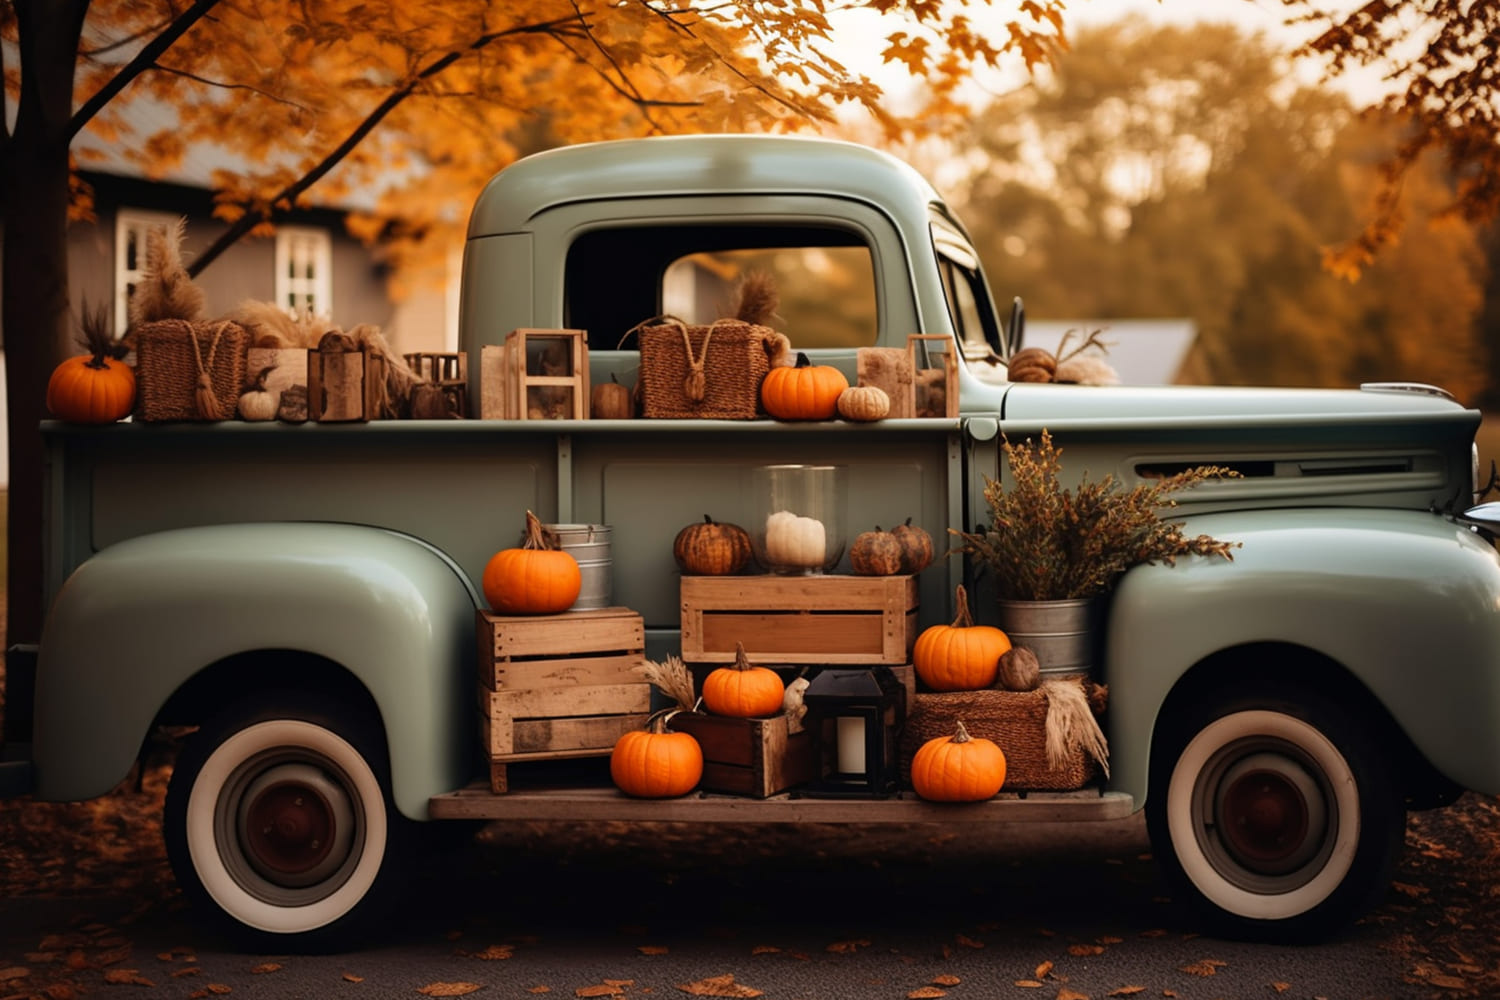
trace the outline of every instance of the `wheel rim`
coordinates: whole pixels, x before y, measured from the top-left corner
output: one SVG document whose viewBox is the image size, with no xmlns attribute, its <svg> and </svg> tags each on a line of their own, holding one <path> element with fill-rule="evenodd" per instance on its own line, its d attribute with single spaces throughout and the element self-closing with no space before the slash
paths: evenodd
<svg viewBox="0 0 1500 1000">
<path fill-rule="evenodd" d="M 288 935 L 311 931 L 333 923 L 359 905 L 372 888 L 381 869 L 388 845 L 388 819 L 382 785 L 359 750 L 334 732 L 311 722 L 285 718 L 254 724 L 230 735 L 211 753 L 194 778 L 184 817 L 187 852 L 196 878 L 217 906 L 234 921 L 259 930 Z"/>
<path fill-rule="evenodd" d="M 1220 749 L 1194 785 L 1194 812 L 1203 818 L 1197 834 L 1201 848 L 1218 860 L 1221 871 L 1231 882 L 1250 891 L 1274 893 L 1301 886 L 1316 873 L 1332 848 L 1327 804 L 1331 794 L 1320 772 L 1310 772 L 1308 758 L 1293 745 L 1279 741 L 1241 740 Z"/>
<path fill-rule="evenodd" d="M 1255 919 L 1284 920 L 1312 910 L 1336 890 L 1353 865 L 1360 834 L 1359 790 L 1347 763 L 1335 745 L 1310 723 L 1276 711 L 1252 710 L 1227 715 L 1208 724 L 1185 747 L 1172 772 L 1167 791 L 1167 818 L 1172 847 L 1185 874 L 1207 900 L 1229 913 Z"/>
<path fill-rule="evenodd" d="M 344 787 L 321 770 L 306 764 L 281 764 L 263 771 L 244 787 L 237 812 L 237 838 L 249 866 L 264 879 L 278 886 L 300 888 L 320 883 L 338 871 L 349 856 L 355 830 L 354 811 Z M 238 794 L 226 788 L 226 795 Z"/>
<path fill-rule="evenodd" d="M 260 753 L 237 766 L 221 787 L 214 810 L 217 850 L 223 866 L 245 892 L 264 902 L 281 907 L 304 906 L 330 896 L 342 885 L 359 860 L 363 824 L 356 818 L 362 811 L 359 794 L 346 774 L 327 758 L 302 748 L 283 748 Z"/>
</svg>

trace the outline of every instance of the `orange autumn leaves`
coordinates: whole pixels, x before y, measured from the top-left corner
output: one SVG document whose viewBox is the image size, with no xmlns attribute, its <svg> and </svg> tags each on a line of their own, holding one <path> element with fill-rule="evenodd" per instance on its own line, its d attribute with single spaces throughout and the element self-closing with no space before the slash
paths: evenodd
<svg viewBox="0 0 1500 1000">
<path fill-rule="evenodd" d="M 972 17 L 957 0 L 844 4 L 821 0 L 765 4 L 742 0 L 699 6 L 664 6 L 581 0 L 463 0 L 430 6 L 394 0 L 326 0 L 317 4 L 249 0 L 219 7 L 188 30 L 146 70 L 94 113 L 77 154 L 81 168 L 98 162 L 103 148 L 124 156 L 150 177 L 168 175 L 201 148 L 218 147 L 248 167 L 216 173 L 217 213 L 228 222 L 262 215 L 287 200 L 344 203 L 353 198 L 367 206 L 351 225 L 359 237 L 382 237 L 385 252 L 410 275 L 438 265 L 467 219 L 467 206 L 491 174 L 523 153 L 543 146 L 633 135 L 717 131 L 782 132 L 833 121 L 840 108 L 864 107 L 891 138 L 931 131 L 931 114 L 956 111 L 958 89 L 979 70 L 1016 61 L 1030 68 L 1063 46 L 1062 0 L 1022 0 L 1001 16 Z M 115 80 L 138 43 L 156 36 L 181 8 L 168 0 L 96 0 L 90 7 L 76 76 L 75 104 L 80 106 Z M 854 7 L 872 12 L 887 62 L 907 68 L 931 96 L 931 106 L 902 117 L 886 107 L 880 86 L 835 58 L 832 42 L 853 29 L 835 13 Z"/>
</svg>

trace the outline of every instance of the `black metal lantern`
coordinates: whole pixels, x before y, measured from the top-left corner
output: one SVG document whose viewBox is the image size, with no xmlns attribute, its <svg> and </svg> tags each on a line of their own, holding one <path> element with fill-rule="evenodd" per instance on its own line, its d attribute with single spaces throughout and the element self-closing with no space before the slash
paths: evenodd
<svg viewBox="0 0 1500 1000">
<path fill-rule="evenodd" d="M 852 669 L 825 669 L 812 678 L 804 694 L 809 730 L 814 734 L 819 765 L 809 792 L 814 796 L 880 798 L 895 793 L 898 782 L 898 735 L 905 718 L 905 688 L 888 666 Z"/>
</svg>

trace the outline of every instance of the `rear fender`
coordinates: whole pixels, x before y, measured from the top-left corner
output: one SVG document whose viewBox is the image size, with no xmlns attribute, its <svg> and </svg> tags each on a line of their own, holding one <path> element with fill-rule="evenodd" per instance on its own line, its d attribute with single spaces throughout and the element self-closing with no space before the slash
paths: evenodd
<svg viewBox="0 0 1500 1000">
<path fill-rule="evenodd" d="M 1188 519 L 1184 530 L 1243 543 L 1230 560 L 1192 557 L 1131 570 L 1116 589 L 1110 607 L 1105 654 L 1113 787 L 1131 794 L 1139 807 L 1146 799 L 1151 735 L 1168 695 L 1189 670 L 1223 651 L 1266 644 L 1266 648 L 1299 647 L 1339 667 L 1377 699 L 1419 752 L 1441 774 L 1465 788 L 1492 794 L 1500 791 L 1500 591 L 1500 565 L 1494 548 L 1468 529 L 1438 515 L 1414 511 L 1328 508 L 1211 515 Z"/>
<path fill-rule="evenodd" d="M 381 529 L 345 524 L 267 523 L 196 527 L 145 535 L 108 547 L 81 565 L 62 586 L 45 622 L 38 663 L 35 755 L 38 797 L 56 800 L 84 799 L 106 793 L 126 775 L 158 710 L 178 689 L 205 668 L 237 655 L 272 649 L 301 651 L 340 665 L 367 689 L 379 711 L 387 738 L 395 804 L 407 817 L 425 818 L 429 796 L 460 787 L 472 769 L 474 615 L 480 598 L 454 562 L 421 541 Z M 256 676 L 242 677 L 245 694 L 256 691 Z"/>
</svg>

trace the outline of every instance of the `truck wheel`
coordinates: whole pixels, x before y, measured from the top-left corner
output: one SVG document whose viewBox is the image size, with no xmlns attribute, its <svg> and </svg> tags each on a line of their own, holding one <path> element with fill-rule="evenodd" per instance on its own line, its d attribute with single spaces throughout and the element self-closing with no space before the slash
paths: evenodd
<svg viewBox="0 0 1500 1000">
<path fill-rule="evenodd" d="M 1331 706 L 1302 699 L 1241 698 L 1195 709 L 1183 723 L 1157 735 L 1147 807 L 1148 828 L 1155 853 L 1173 887 L 1226 936 L 1292 941 L 1316 940 L 1339 930 L 1374 905 L 1387 887 L 1405 837 L 1402 799 L 1371 737 Z"/>
<path fill-rule="evenodd" d="M 297 710 L 294 696 L 263 701 L 260 707 L 225 716 L 199 729 L 180 752 L 166 795 L 164 830 L 168 854 L 180 886 L 193 904 L 224 919 L 233 935 L 284 948 L 341 947 L 377 914 L 391 888 L 395 851 L 404 823 L 389 801 L 385 745 L 378 729 L 346 709 L 330 706 Z"/>
</svg>

